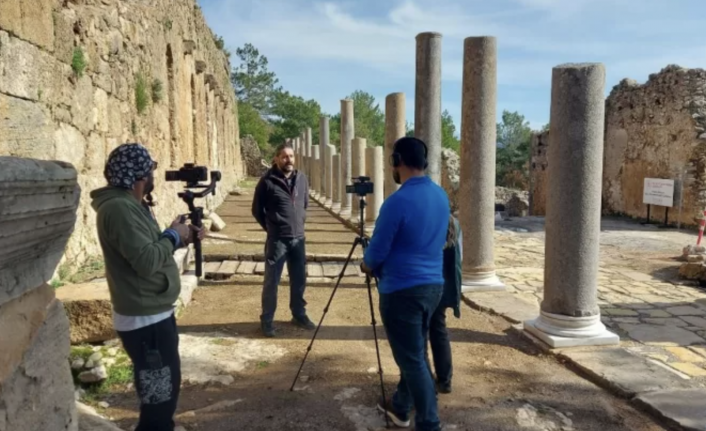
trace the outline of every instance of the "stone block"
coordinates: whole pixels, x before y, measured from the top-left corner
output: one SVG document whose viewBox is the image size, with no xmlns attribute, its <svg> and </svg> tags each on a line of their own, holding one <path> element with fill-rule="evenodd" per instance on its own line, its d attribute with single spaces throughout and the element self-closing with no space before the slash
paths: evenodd
<svg viewBox="0 0 706 431">
<path fill-rule="evenodd" d="M 34 339 L 37 332 L 45 320 L 48 308 L 54 299 L 54 291 L 50 286 L 45 285 L 30 291 L 19 297 L 0 306 L 0 346 L 11 346 L 13 347 L 0 349 L 0 381 L 4 380 L 20 363 L 24 354 Z"/>
<path fill-rule="evenodd" d="M 11 32 L 15 34 L 21 33 L 22 19 L 21 20 L 22 13 L 21 11 L 20 0 L 3 0 L 0 4 L 0 28 Z"/>
<path fill-rule="evenodd" d="M 189 271 L 182 275 L 181 280 L 181 291 L 177 302 L 177 306 L 182 307 L 187 307 L 191 301 L 194 290 L 198 289 L 198 284 L 199 280 L 194 271 Z"/>
<path fill-rule="evenodd" d="M 95 409 L 80 402 L 76 402 L 76 407 L 78 415 L 78 419 L 79 431 L 124 431 L 115 425 L 114 424 L 97 413 Z"/>
<path fill-rule="evenodd" d="M 70 340 L 72 344 L 100 342 L 115 338 L 116 334 L 113 327 L 112 314 L 112 306 L 108 286 L 106 281 L 99 282 L 64 286 L 56 290 L 57 298 L 63 302 L 70 322 Z"/>
<path fill-rule="evenodd" d="M 219 215 L 214 212 L 211 212 L 208 217 L 208 218 L 212 223 L 210 229 L 211 231 L 218 232 L 222 230 L 226 227 L 226 224 Z"/>
<path fill-rule="evenodd" d="M 0 137 L 0 154 L 22 157 L 44 158 L 54 154 L 54 129 L 49 112 L 39 104 L 6 95 L 0 93 Z M 3 84 L 0 79 L 0 92 Z"/>
<path fill-rule="evenodd" d="M 21 363 L 6 377 L 0 380 L 0 410 L 4 410 L 5 416 L 4 430 L 52 430 L 60 431 L 76 429 L 76 423 L 74 396 L 74 387 L 68 361 L 69 353 L 68 321 L 60 301 L 52 301 L 47 308 L 46 317 L 24 354 Z"/>
<path fill-rule="evenodd" d="M 695 389 L 675 389 L 663 390 L 641 394 L 636 400 L 637 403 L 650 410 L 667 421 L 672 425 L 678 425 L 682 430 L 691 431 L 703 431 L 706 423 L 706 411 L 703 400 L 706 399 L 706 389 L 701 388 Z"/>
<path fill-rule="evenodd" d="M 0 30 L 0 76 L 4 77 L 0 82 L 0 92 L 32 101 L 47 100 L 52 100 L 59 88 L 66 85 L 62 75 L 63 69 L 58 61 L 48 53 L 27 42 L 23 41 Z"/>
<path fill-rule="evenodd" d="M 20 5 L 22 10 L 22 26 L 21 37 L 49 51 L 54 51 L 54 28 L 52 8 L 53 10 L 54 0 L 34 0 L 30 1 L 20 1 Z"/>
<path fill-rule="evenodd" d="M 689 382 L 683 379 L 676 374 L 640 356 L 632 354 L 621 347 L 610 348 L 560 351 L 559 356 L 571 362 L 594 380 L 603 386 L 624 397 L 629 398 L 642 393 L 670 388 L 690 388 Z"/>
<path fill-rule="evenodd" d="M 60 61 L 70 65 L 72 60 L 74 48 L 74 26 L 77 19 L 75 9 L 63 8 L 60 10 L 54 11 L 53 16 L 55 37 L 54 44 L 54 56 Z"/>
<path fill-rule="evenodd" d="M 76 221 L 76 213 L 80 192 L 76 180 L 76 171 L 67 163 L 43 161 L 10 157 L 0 157 L 0 225 L 4 226 L 0 233 L 0 304 L 20 296 L 25 292 L 50 280 L 61 258 Z"/>
<path fill-rule="evenodd" d="M 71 163 L 77 171 L 82 171 L 84 167 L 85 154 L 87 146 L 86 140 L 81 132 L 73 126 L 63 123 L 59 123 L 54 132 L 54 157 L 58 160 Z"/>
</svg>

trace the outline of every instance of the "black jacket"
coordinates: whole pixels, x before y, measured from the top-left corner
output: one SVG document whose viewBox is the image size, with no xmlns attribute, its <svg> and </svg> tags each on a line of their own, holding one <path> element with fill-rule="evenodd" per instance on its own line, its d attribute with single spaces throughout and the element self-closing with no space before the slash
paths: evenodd
<svg viewBox="0 0 706 431">
<path fill-rule="evenodd" d="M 292 187 L 287 186 L 287 180 L 282 172 L 276 167 L 271 167 L 261 178 L 255 190 L 252 206 L 252 214 L 263 229 L 267 231 L 268 237 L 279 238 L 300 238 L 304 237 L 305 222 L 308 205 L 308 178 L 301 172 L 295 171 L 290 178 Z"/>
</svg>

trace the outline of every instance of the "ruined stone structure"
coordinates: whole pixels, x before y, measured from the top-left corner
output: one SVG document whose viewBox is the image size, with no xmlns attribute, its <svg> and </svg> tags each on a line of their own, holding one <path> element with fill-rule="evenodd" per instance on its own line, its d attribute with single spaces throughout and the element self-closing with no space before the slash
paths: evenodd
<svg viewBox="0 0 706 431">
<path fill-rule="evenodd" d="M 246 135 L 240 140 L 241 148 L 241 157 L 244 164 L 245 170 L 244 174 L 251 177 L 261 177 L 266 169 L 263 165 L 262 153 L 257 143 L 251 135 Z"/>
<path fill-rule="evenodd" d="M 706 207 L 706 71 L 701 69 L 686 69 L 671 65 L 650 76 L 646 83 L 640 84 L 627 78 L 614 87 L 606 101 L 604 168 L 603 172 L 602 209 L 604 214 L 620 214 L 635 217 L 646 217 L 646 207 L 643 203 L 644 177 L 680 180 L 683 175 L 684 181 L 681 224 L 696 225 Z M 546 211 L 547 173 L 550 162 L 547 157 L 549 132 L 545 132 L 533 138 L 531 172 L 531 214 L 544 215 Z M 670 221 L 676 223 L 678 218 L 678 189 L 675 193 L 675 205 L 669 214 Z M 663 219 L 664 208 L 654 208 L 652 212 L 654 218 Z"/>
<path fill-rule="evenodd" d="M 74 264 L 100 252 L 95 231 L 95 213 L 90 207 L 89 191 L 104 185 L 103 168 L 109 152 L 121 143 L 138 141 L 145 144 L 159 163 L 156 212 L 160 222 L 166 223 L 186 207 L 176 196 L 184 184 L 164 183 L 164 170 L 179 168 L 184 162 L 195 162 L 223 172 L 217 196 L 199 202 L 208 209 L 220 203 L 227 192 L 243 174 L 235 98 L 229 80 L 229 63 L 223 51 L 218 48 L 199 8 L 193 0 L 148 0 L 139 2 L 82 0 L 67 2 L 55 0 L 3 0 L 0 4 L 0 154 L 70 162 L 76 168 L 82 193 L 75 230 L 66 250 L 66 259 Z"/>
<path fill-rule="evenodd" d="M 642 202 L 644 177 L 678 180 L 687 170 L 695 170 L 695 177 L 684 186 L 683 199 L 682 223 L 694 225 L 701 217 L 706 204 L 706 71 L 701 69 L 688 70 L 677 66 L 668 66 L 657 74 L 653 74 L 645 84 L 639 85 L 634 81 L 625 79 L 613 89 L 606 102 L 606 127 L 603 190 L 603 212 L 616 213 L 637 217 L 645 217 L 645 206 Z M 675 204 L 675 211 L 670 211 L 670 219 L 676 222 L 678 215 Z M 663 209 L 657 209 L 652 213 L 657 217 L 662 217 Z"/>
<path fill-rule="evenodd" d="M 61 431 L 77 429 L 73 381 L 68 361 L 69 351 L 69 322 L 61 302 L 55 299 L 54 288 L 47 284 L 58 265 L 75 224 L 80 192 L 77 182 L 77 172 L 69 164 L 0 156 L 0 288 L 0 430 L 48 430 Z"/>
<path fill-rule="evenodd" d="M 533 135 L 531 143 L 530 186 L 529 203 L 531 215 L 542 216 L 546 214 L 546 202 L 548 163 L 548 157 L 547 159 L 549 140 L 549 130 Z"/>
<path fill-rule="evenodd" d="M 416 38 L 416 65 L 415 88 L 415 136 L 425 142 L 427 146 L 427 174 L 435 183 L 440 184 L 442 139 L 441 124 L 441 62 L 442 34 L 434 32 L 419 33 Z"/>
</svg>

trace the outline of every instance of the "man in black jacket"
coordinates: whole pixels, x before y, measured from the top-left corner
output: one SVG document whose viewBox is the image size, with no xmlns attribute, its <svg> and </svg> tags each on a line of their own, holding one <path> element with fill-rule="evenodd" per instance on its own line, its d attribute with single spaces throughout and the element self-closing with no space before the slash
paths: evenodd
<svg viewBox="0 0 706 431">
<path fill-rule="evenodd" d="M 260 180 L 256 188 L 252 206 L 252 214 L 267 233 L 265 249 L 265 272 L 262 299 L 261 327 L 265 336 L 272 338 L 275 334 L 273 320 L 277 305 L 277 291 L 285 262 L 287 263 L 290 281 L 290 308 L 293 316 L 292 323 L 308 330 L 315 330 L 315 325 L 306 315 L 304 295 L 306 279 L 305 222 L 308 203 L 308 180 L 304 174 L 294 169 L 294 150 L 289 144 L 283 144 L 276 148 L 274 165 Z"/>
</svg>

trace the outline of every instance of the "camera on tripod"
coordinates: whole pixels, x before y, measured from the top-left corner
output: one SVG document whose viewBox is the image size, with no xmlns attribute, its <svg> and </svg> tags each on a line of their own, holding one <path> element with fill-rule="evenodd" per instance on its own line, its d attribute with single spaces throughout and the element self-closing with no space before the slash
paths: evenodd
<svg viewBox="0 0 706 431">
<path fill-rule="evenodd" d="M 186 163 L 177 171 L 167 171 L 165 175 L 166 181 L 170 182 L 177 181 L 185 182 L 187 190 L 177 194 L 187 204 L 190 213 L 188 217 L 194 226 L 202 229 L 203 212 L 203 208 L 194 206 L 194 199 L 199 198 L 203 198 L 210 194 L 216 195 L 216 183 L 221 180 L 221 171 L 211 171 L 211 180 L 209 184 L 201 184 L 198 182 L 207 180 L 208 176 L 208 169 L 204 166 L 197 166 L 193 163 Z M 202 263 L 203 259 L 201 249 L 201 242 L 198 238 L 194 238 L 194 247 L 196 262 L 196 273 L 197 277 L 202 277 Z M 187 189 L 203 189 L 201 192 L 195 192 Z"/>
<path fill-rule="evenodd" d="M 364 196 L 374 193 L 374 184 L 370 181 L 370 177 L 360 176 L 352 179 L 354 184 L 346 186 L 346 194 L 355 194 L 360 196 Z"/>
</svg>

